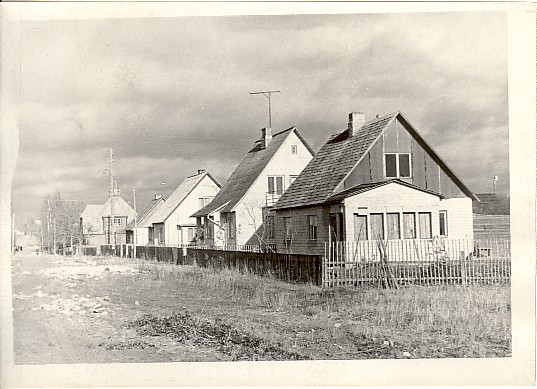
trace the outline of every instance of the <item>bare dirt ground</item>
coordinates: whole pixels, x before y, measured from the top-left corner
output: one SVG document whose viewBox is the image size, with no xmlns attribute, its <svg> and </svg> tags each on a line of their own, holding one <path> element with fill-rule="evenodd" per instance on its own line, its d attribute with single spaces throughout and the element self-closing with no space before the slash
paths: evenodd
<svg viewBox="0 0 537 389">
<path fill-rule="evenodd" d="M 124 283 L 134 286 L 141 273 L 134 262 L 126 263 L 117 259 L 72 258 L 56 256 L 16 256 L 12 260 L 14 341 L 15 364 L 95 363 L 108 362 L 151 362 L 217 360 L 230 360 L 227 356 L 221 355 L 216 351 L 188 341 L 177 341 L 166 336 L 141 336 L 126 324 L 154 311 L 151 305 L 140 296 L 124 294 L 119 286 Z M 177 301 L 176 307 L 182 308 L 181 302 Z"/>
<path fill-rule="evenodd" d="M 356 288 L 326 290 L 310 285 L 293 285 L 272 279 L 229 271 L 219 271 L 138 260 L 97 257 L 71 257 L 19 254 L 12 258 L 14 337 L 14 358 L 16 364 L 139 362 L 334 359 L 493 357 L 509 356 L 511 351 L 510 286 L 450 287 L 412 287 L 394 290 Z"/>
</svg>

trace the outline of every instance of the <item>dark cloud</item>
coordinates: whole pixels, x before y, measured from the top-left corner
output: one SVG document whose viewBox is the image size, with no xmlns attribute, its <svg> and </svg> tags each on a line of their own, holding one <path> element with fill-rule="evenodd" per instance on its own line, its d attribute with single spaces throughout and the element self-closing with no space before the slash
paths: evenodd
<svg viewBox="0 0 537 389">
<path fill-rule="evenodd" d="M 185 177 L 204 167 L 224 182 L 260 134 L 260 129 L 268 124 L 266 97 L 248 95 L 252 90 L 281 89 L 272 99 L 274 132 L 294 125 L 317 151 L 331 134 L 345 128 L 349 111 L 364 111 L 368 118 L 400 110 L 474 191 L 488 189 L 488 176 L 500 174 L 508 184 L 507 129 L 507 62 L 506 19 L 503 13 L 412 14 L 316 15 L 108 19 L 24 22 L 22 32 L 22 106 L 21 153 L 13 190 L 15 209 L 29 215 L 40 207 L 38 199 L 53 190 L 91 202 L 105 202 L 108 191 L 105 171 L 109 146 L 114 148 L 118 181 L 126 197 L 136 185 L 141 202 L 147 202 L 155 193 L 169 194 Z M 478 158 L 468 141 L 482 145 Z"/>
</svg>

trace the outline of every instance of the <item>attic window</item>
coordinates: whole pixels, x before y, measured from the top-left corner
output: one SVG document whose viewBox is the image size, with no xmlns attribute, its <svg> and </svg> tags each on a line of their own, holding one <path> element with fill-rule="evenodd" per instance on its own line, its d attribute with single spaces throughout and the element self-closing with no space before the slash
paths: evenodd
<svg viewBox="0 0 537 389">
<path fill-rule="evenodd" d="M 411 158 L 410 153 L 385 153 L 385 178 L 411 178 Z"/>
<path fill-rule="evenodd" d="M 298 153 L 297 146 L 298 145 L 293 145 L 295 144 L 291 145 L 291 154 L 296 154 Z"/>
</svg>

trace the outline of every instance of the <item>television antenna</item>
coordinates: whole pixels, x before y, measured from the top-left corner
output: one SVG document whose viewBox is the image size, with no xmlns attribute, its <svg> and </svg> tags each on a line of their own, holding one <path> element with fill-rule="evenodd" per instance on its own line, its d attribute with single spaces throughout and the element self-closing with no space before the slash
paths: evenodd
<svg viewBox="0 0 537 389">
<path fill-rule="evenodd" d="M 271 94 L 276 93 L 280 93 L 280 91 L 278 90 L 273 90 L 271 91 L 264 91 L 250 92 L 251 95 L 254 95 L 261 94 L 268 98 L 268 103 L 269 121 L 269 128 L 272 128 L 271 111 Z"/>
</svg>

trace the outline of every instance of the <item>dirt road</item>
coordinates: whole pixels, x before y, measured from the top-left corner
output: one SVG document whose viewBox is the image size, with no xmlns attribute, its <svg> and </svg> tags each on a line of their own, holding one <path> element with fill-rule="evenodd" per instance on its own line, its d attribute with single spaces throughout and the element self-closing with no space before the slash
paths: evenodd
<svg viewBox="0 0 537 389">
<path fill-rule="evenodd" d="M 14 255 L 12 263 L 13 291 L 14 354 L 15 364 L 90 363 L 115 362 L 164 362 L 173 361 L 228 360 L 228 357 L 211 348 L 183 340 L 179 342 L 167 336 L 140 336 L 134 328 L 129 328 L 128 324 L 144 315 L 154 313 L 154 307 L 135 293 L 129 293 L 144 276 L 144 272 L 137 269 L 136 263 L 113 259 L 55 257 L 49 256 Z M 182 308 L 182 302 L 176 299 L 174 308 Z"/>
</svg>

